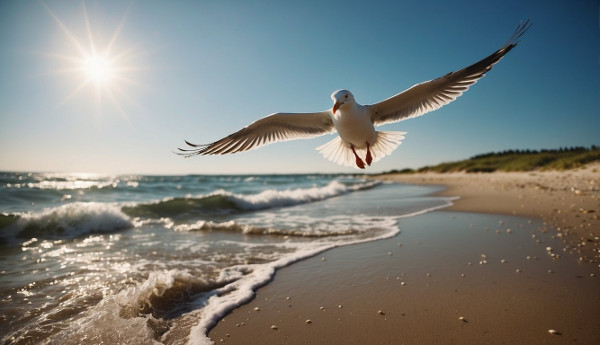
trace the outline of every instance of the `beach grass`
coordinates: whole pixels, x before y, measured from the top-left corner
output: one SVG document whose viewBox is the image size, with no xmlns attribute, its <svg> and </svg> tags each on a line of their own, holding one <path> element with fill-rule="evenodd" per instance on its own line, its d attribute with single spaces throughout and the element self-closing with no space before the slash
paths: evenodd
<svg viewBox="0 0 600 345">
<path fill-rule="evenodd" d="M 567 170 L 581 167 L 593 162 L 600 161 L 600 148 L 594 145 L 589 148 L 583 147 L 562 148 L 547 150 L 508 150 L 500 152 L 495 152 L 477 155 L 465 160 L 451 162 L 447 162 L 432 166 L 426 166 L 415 170 L 411 169 L 395 170 L 387 173 L 399 173 L 404 174 L 432 172 L 442 173 L 463 171 L 468 173 L 501 171 L 506 172 L 518 172 L 540 170 Z"/>
</svg>

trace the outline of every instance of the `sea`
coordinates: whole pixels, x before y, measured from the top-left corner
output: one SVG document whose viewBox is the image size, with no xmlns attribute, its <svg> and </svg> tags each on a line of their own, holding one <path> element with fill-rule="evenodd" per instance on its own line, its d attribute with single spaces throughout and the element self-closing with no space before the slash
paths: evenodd
<svg viewBox="0 0 600 345">
<path fill-rule="evenodd" d="M 361 176 L 312 174 L 296 175 L 203 175 L 165 176 L 0 172 L 0 343 L 6 344 L 213 344 L 206 334 L 213 326 L 235 308 L 253 299 L 256 290 L 272 281 L 278 269 L 336 247 L 393 237 L 399 234 L 398 220 L 449 206 L 451 198 L 429 196 L 441 187 L 385 183 Z"/>
</svg>

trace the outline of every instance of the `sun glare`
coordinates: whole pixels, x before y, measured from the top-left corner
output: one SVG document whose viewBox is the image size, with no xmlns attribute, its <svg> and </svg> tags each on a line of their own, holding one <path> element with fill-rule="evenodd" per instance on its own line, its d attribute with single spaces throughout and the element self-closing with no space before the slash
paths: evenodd
<svg viewBox="0 0 600 345">
<path fill-rule="evenodd" d="M 90 79 L 93 83 L 100 84 L 109 83 L 115 73 L 115 70 L 111 60 L 103 56 L 90 56 L 84 59 L 83 66 L 83 71 L 86 77 Z"/>
<path fill-rule="evenodd" d="M 85 30 L 73 31 L 66 26 L 48 7 L 44 5 L 65 35 L 74 50 L 70 53 L 62 54 L 47 54 L 53 58 L 57 58 L 64 62 L 64 66 L 55 72 L 69 74 L 79 81 L 63 102 L 64 103 L 79 94 L 84 90 L 89 89 L 94 97 L 99 108 L 106 98 L 121 114 L 125 115 L 122 105 L 123 101 L 133 99 L 126 93 L 128 85 L 141 85 L 131 78 L 133 73 L 141 69 L 133 63 L 135 55 L 134 49 L 130 47 L 123 49 L 118 48 L 117 41 L 125 20 L 123 19 L 107 42 L 101 42 L 97 37 L 107 37 L 100 32 L 92 30 L 92 26 L 84 4 L 83 5 L 83 17 L 85 25 Z M 88 40 L 81 40 L 82 36 Z"/>
</svg>

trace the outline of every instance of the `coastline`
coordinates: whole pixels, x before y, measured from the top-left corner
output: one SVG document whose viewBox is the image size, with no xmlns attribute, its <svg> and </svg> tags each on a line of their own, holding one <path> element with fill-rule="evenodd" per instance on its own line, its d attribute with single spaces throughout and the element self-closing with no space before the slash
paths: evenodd
<svg viewBox="0 0 600 345">
<path fill-rule="evenodd" d="M 599 343 L 600 335 L 596 322 L 600 317 L 600 281 L 598 277 L 598 217 L 599 207 L 598 164 L 574 171 L 521 173 L 380 175 L 377 179 L 402 183 L 443 185 L 447 188 L 437 195 L 461 197 L 451 207 L 419 216 L 399 220 L 400 234 L 394 238 L 333 249 L 280 270 L 270 284 L 258 290 L 255 299 L 226 316 L 208 333 L 214 343 L 246 344 L 306 344 L 310 343 L 351 344 L 405 344 L 456 343 L 473 344 L 536 343 L 559 344 L 572 342 Z"/>
<path fill-rule="evenodd" d="M 430 185 L 443 185 L 446 189 L 436 194 L 442 196 L 459 196 L 447 210 L 521 216 L 541 219 L 557 231 L 556 236 L 564 241 L 568 252 L 578 255 L 580 261 L 593 263 L 600 269 L 600 260 L 600 164 L 596 163 L 580 169 L 561 171 L 511 172 L 477 173 L 436 173 L 390 174 L 378 175 L 377 179 L 391 182 Z"/>
</svg>

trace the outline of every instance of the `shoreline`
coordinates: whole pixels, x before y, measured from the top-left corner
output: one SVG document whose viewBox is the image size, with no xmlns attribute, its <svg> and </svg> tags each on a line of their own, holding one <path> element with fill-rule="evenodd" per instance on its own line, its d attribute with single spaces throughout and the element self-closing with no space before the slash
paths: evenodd
<svg viewBox="0 0 600 345">
<path fill-rule="evenodd" d="M 447 210 L 455 211 L 520 216 L 540 219 L 556 230 L 555 236 L 563 240 L 567 252 L 578 255 L 580 261 L 593 263 L 600 269 L 600 164 L 596 163 L 580 169 L 561 171 L 472 173 L 457 172 L 453 173 L 384 174 L 373 178 L 390 182 L 426 185 L 442 185 L 446 189 L 435 194 L 439 196 L 459 196 Z"/>
<path fill-rule="evenodd" d="M 401 232 L 393 238 L 332 249 L 279 270 L 272 282 L 258 290 L 254 299 L 225 316 L 207 335 L 216 343 L 243 344 L 366 344 L 538 343 L 557 344 L 573 342 L 600 343 L 600 334 L 596 322 L 600 317 L 600 281 L 598 277 L 598 241 L 593 229 L 598 229 L 599 195 L 597 165 L 574 171 L 533 173 L 383 175 L 375 178 L 400 183 L 443 185 L 447 188 L 436 195 L 460 196 L 451 207 L 397 221 Z"/>
</svg>

